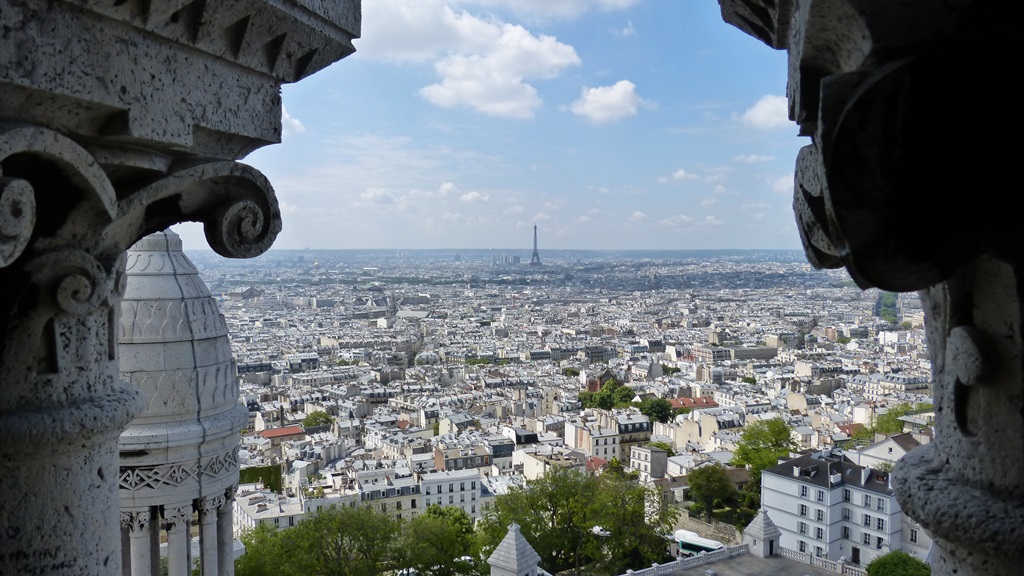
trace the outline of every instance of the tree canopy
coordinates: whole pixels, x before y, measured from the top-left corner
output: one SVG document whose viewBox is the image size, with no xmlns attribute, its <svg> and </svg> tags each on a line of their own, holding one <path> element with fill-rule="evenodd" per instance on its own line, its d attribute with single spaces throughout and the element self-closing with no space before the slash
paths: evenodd
<svg viewBox="0 0 1024 576">
<path fill-rule="evenodd" d="M 779 458 L 787 455 L 799 447 L 793 439 L 788 424 L 780 418 L 774 418 L 769 420 L 760 420 L 745 427 L 733 455 L 733 465 L 740 466 L 749 466 L 751 481 L 748 485 L 749 489 L 759 496 L 760 491 L 761 471 L 777 464 Z"/>
<path fill-rule="evenodd" d="M 896 550 L 876 558 L 868 564 L 867 569 L 868 576 L 930 576 L 932 570 L 928 564 L 902 551 Z"/>
<path fill-rule="evenodd" d="M 430 505 L 422 515 L 417 516 L 403 526 L 400 551 L 403 558 L 400 565 L 414 569 L 424 576 L 452 576 L 472 573 L 475 564 L 463 558 L 471 558 L 474 544 L 472 520 L 466 512 L 460 508 L 451 506 Z"/>
<path fill-rule="evenodd" d="M 699 467 L 691 471 L 686 477 L 690 488 L 691 499 L 701 504 L 708 519 L 712 518 L 715 500 L 724 502 L 735 498 L 737 491 L 734 485 L 727 475 L 724 467 L 718 463 L 711 465 Z"/>
<path fill-rule="evenodd" d="M 668 422 L 673 416 L 673 410 L 671 402 L 662 398 L 653 397 L 644 399 L 640 402 L 638 408 L 641 413 L 647 416 L 652 421 L 664 423 Z"/>
<path fill-rule="evenodd" d="M 611 378 L 605 380 L 598 392 L 580 392 L 579 399 L 584 408 L 599 408 L 609 410 L 613 408 L 620 408 L 629 406 L 635 396 L 635 391 Z"/>
<path fill-rule="evenodd" d="M 671 445 L 665 442 L 649 442 L 648 446 L 659 448 L 666 451 L 669 457 L 676 455 Z"/>
<path fill-rule="evenodd" d="M 319 426 L 328 425 L 333 422 L 333 418 L 325 411 L 314 411 L 309 413 L 303 421 L 303 427 L 307 428 Z"/>
<path fill-rule="evenodd" d="M 520 526 L 523 534 L 541 557 L 541 566 L 553 573 L 588 565 L 612 573 L 621 573 L 630 568 L 648 567 L 652 562 L 662 561 L 666 551 L 666 543 L 662 535 L 670 531 L 675 515 L 674 508 L 663 509 L 656 492 L 618 475 L 605 473 L 598 477 L 588 476 L 576 470 L 561 467 L 551 469 L 546 475 L 495 499 L 494 511 L 480 523 L 479 532 L 483 557 L 487 556 L 506 534 L 508 525 L 514 522 Z"/>
</svg>

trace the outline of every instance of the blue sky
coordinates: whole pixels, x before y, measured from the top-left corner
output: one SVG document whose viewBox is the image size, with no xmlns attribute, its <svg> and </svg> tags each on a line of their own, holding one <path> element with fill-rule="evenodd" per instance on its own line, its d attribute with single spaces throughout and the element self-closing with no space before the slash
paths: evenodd
<svg viewBox="0 0 1024 576">
<path fill-rule="evenodd" d="M 275 186 L 285 221 L 276 248 L 531 248 L 533 223 L 538 224 L 541 248 L 612 249 L 800 248 L 791 208 L 793 165 L 798 148 L 806 143 L 785 116 L 786 57 L 722 22 L 717 2 L 686 0 L 364 0 L 362 35 L 355 54 L 284 90 L 283 143 L 257 151 L 244 160 L 264 172 Z M 205 248 L 198 225 L 178 226 L 188 249 Z"/>
</svg>

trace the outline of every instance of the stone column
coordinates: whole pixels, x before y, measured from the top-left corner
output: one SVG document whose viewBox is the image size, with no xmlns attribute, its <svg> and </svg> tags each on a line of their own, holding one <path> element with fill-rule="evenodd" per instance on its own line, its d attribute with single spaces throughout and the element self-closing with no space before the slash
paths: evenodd
<svg viewBox="0 0 1024 576">
<path fill-rule="evenodd" d="M 818 268 L 845 267 L 859 287 L 899 291 L 920 291 L 925 308 L 927 337 L 935 384 L 936 440 L 909 453 L 896 466 L 891 477 L 901 507 L 933 535 L 932 569 L 936 576 L 977 576 L 1018 573 L 1024 552 L 1024 333 L 1024 244 L 1018 214 L 1009 208 L 1006 182 L 1016 180 L 1017 149 L 992 140 L 991 123 L 967 112 L 972 110 L 1011 111 L 1019 105 L 1011 92 L 989 89 L 1001 71 L 1012 68 L 1018 34 L 1014 21 L 990 2 L 963 0 L 941 4 L 881 2 L 855 0 L 720 0 L 723 19 L 774 48 L 787 50 L 789 58 L 788 113 L 811 142 L 797 157 L 793 205 L 808 260 Z"/>
<path fill-rule="evenodd" d="M 137 486 L 162 480 L 139 471 L 119 471 L 117 436 L 142 409 L 138 393 L 118 379 L 117 330 L 126 249 L 144 236 L 183 221 L 204 221 L 210 246 L 227 257 L 253 257 L 269 248 L 281 228 L 280 213 L 270 183 L 256 171 L 235 161 L 257 148 L 281 140 L 281 84 L 302 79 L 354 51 L 351 40 L 360 33 L 359 0 L 236 0 L 231 2 L 55 0 L 45 1 L 0 0 L 0 299 L 0 470 L 4 491 L 0 504 L 0 573 L 105 576 L 122 572 L 118 485 L 126 473 Z M 143 509 L 156 503 L 129 502 L 128 509 Z"/>
<path fill-rule="evenodd" d="M 135 576 L 151 576 L 153 550 L 151 534 L 152 524 L 149 510 L 142 511 L 121 511 L 121 518 L 122 527 L 128 530 L 130 541 L 130 575 Z"/>
<path fill-rule="evenodd" d="M 191 538 L 190 530 L 193 508 L 191 504 L 164 507 L 163 516 L 167 537 L 168 576 L 190 576 L 192 572 L 189 549 Z"/>
<path fill-rule="evenodd" d="M 218 575 L 223 576 L 234 576 L 234 549 L 233 526 L 233 506 L 237 485 L 225 491 L 225 501 L 218 510 L 217 539 L 219 566 Z"/>
<path fill-rule="evenodd" d="M 219 534 L 218 526 L 219 510 L 224 504 L 226 499 L 224 495 L 198 499 L 198 503 L 200 530 L 200 559 L 203 576 L 209 576 L 218 574 L 220 565 L 218 550 Z"/>
</svg>

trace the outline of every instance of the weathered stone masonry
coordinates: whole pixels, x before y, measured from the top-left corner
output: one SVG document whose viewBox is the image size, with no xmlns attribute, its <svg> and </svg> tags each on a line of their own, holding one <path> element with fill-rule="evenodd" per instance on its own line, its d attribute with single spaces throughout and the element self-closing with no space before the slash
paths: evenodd
<svg viewBox="0 0 1024 576">
<path fill-rule="evenodd" d="M 180 221 L 203 221 L 210 246 L 225 257 L 252 257 L 268 249 L 282 226 L 272 186 L 258 171 L 235 161 L 258 147 L 280 141 L 280 84 L 300 79 L 351 53 L 361 24 L 359 0 L 65 0 L 0 0 L 0 471 L 5 498 L 0 499 L 0 574 L 110 575 L 152 564 L 153 525 L 182 536 L 197 513 L 205 551 L 226 546 L 214 519 L 225 506 L 230 489 L 182 502 L 181 508 L 142 506 L 119 513 L 118 485 L 142 488 L 185 482 L 190 470 L 156 470 L 173 462 L 120 469 L 118 435 L 145 408 L 137 385 L 119 379 L 118 346 L 120 305 L 125 289 L 125 250 L 141 238 Z M 230 449 L 197 462 L 196 466 L 230 467 Z M 210 554 L 202 573 L 217 573 L 217 554 Z M 185 538 L 171 538 L 179 548 Z"/>
<path fill-rule="evenodd" d="M 789 61 L 788 97 L 790 117 L 812 141 L 797 157 L 794 208 L 808 261 L 821 268 L 845 267 L 859 286 L 901 291 L 920 290 L 925 307 L 929 350 L 935 374 L 936 441 L 910 452 L 896 468 L 893 477 L 901 507 L 934 535 L 933 574 L 982 576 L 1019 573 L 1024 551 L 1024 340 L 1022 336 L 1024 237 L 1007 188 L 1014 179 L 1016 148 L 999 141 L 1017 136 L 1012 92 L 999 86 L 1017 42 L 1016 23 L 998 2 L 975 0 L 941 2 L 900 2 L 861 0 L 720 0 L 724 20 L 774 48 L 787 50 Z"/>
</svg>

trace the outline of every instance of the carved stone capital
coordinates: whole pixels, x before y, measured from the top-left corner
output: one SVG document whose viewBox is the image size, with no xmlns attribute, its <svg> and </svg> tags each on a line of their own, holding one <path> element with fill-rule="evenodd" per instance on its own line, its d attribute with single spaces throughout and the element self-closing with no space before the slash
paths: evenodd
<svg viewBox="0 0 1024 576">
<path fill-rule="evenodd" d="M 162 515 L 167 531 L 186 529 L 190 525 L 194 510 L 192 505 L 170 505 L 163 507 Z"/>
<path fill-rule="evenodd" d="M 200 513 L 200 518 L 215 518 L 218 510 L 223 507 L 226 501 L 225 495 L 221 494 L 221 495 L 206 497 L 198 499 L 197 507 Z"/>
<path fill-rule="evenodd" d="M 127 529 L 133 533 L 139 533 L 147 530 L 151 521 L 151 514 L 149 510 L 141 511 L 121 511 L 120 516 L 121 525 L 122 529 Z"/>
</svg>

